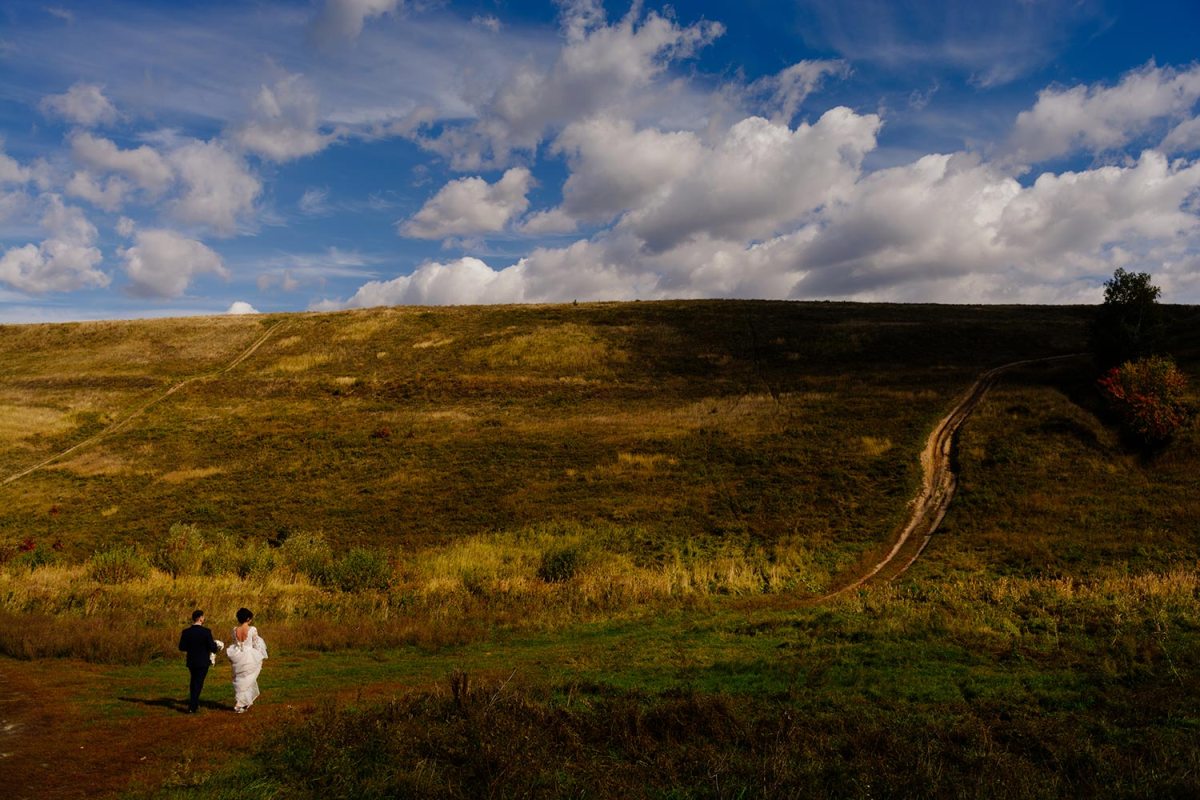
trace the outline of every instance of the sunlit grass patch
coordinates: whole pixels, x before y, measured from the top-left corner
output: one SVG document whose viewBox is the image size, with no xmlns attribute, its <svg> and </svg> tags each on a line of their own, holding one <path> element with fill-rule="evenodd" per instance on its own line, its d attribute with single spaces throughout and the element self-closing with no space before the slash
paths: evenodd
<svg viewBox="0 0 1200 800">
<path fill-rule="evenodd" d="M 215 466 L 206 467 L 172 470 L 159 476 L 159 480 L 167 483 L 176 484 L 180 484 L 205 478 L 225 473 L 227 468 Z"/>
<path fill-rule="evenodd" d="M 435 336 L 412 343 L 412 348 L 419 350 L 434 348 L 444 347 L 451 344 L 455 341 L 454 337 L 435 335 Z"/>
<path fill-rule="evenodd" d="M 132 464 L 120 457 L 99 447 L 95 446 L 82 451 L 65 461 L 56 462 L 47 468 L 51 469 L 69 472 L 82 477 L 112 476 L 143 471 L 143 469 Z"/>
<path fill-rule="evenodd" d="M 329 363 L 333 358 L 330 354 L 323 352 L 309 352 L 289 356 L 285 356 L 277 360 L 272 367 L 272 371 L 286 373 L 301 373 Z"/>
<path fill-rule="evenodd" d="M 512 336 L 469 354 L 472 361 L 491 368 L 505 368 L 518 367 L 542 370 L 581 370 L 610 366 L 625 361 L 628 356 L 609 344 L 592 330 L 571 322 L 556 326 L 541 328 L 532 332 Z"/>
<path fill-rule="evenodd" d="M 0 439 L 15 440 L 23 439 L 36 434 L 56 433 L 72 428 L 72 423 L 69 414 L 58 409 L 41 406 L 23 406 L 0 404 Z"/>
<path fill-rule="evenodd" d="M 874 458 L 884 455 L 893 449 L 893 443 L 888 437 L 880 437 L 862 436 L 861 441 L 864 452 L 870 457 Z"/>
</svg>

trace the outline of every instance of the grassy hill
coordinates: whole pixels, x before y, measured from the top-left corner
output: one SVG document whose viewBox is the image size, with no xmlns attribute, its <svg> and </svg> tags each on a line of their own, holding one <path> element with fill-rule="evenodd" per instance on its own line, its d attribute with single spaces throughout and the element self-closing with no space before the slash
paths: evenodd
<svg viewBox="0 0 1200 800">
<path fill-rule="evenodd" d="M 210 780 L 203 751 L 156 746 L 160 766 L 138 790 L 153 796 L 221 797 L 224 786 L 253 779 L 264 796 L 931 796 L 935 797 L 1190 796 L 1200 787 L 1200 491 L 1200 437 L 1194 428 L 1152 458 L 1127 451 L 1097 404 L 1087 358 L 1008 372 L 966 424 L 956 456 L 961 487 L 938 534 L 904 578 L 813 606 L 805 603 L 873 560 L 901 523 L 921 476 L 917 456 L 931 427 L 981 371 L 998 364 L 1084 350 L 1088 308 L 910 306 L 722 301 L 359 311 L 329 314 L 0 327 L 0 481 L 117 425 L 96 442 L 0 487 L 0 649 L 18 659 L 58 655 L 104 662 L 60 701 L 109 726 L 107 764 L 134 763 L 132 724 L 177 736 L 165 706 L 180 680 L 166 629 L 197 603 L 218 620 L 249 603 L 278 652 L 264 676 L 273 708 L 297 704 L 244 737 L 244 753 Z M 1169 308 L 1177 358 L 1196 386 L 1200 372 L 1197 310 Z M 99 570 L 97 553 L 146 570 L 114 577 Z M 306 704 L 341 691 L 342 702 L 313 711 Z M 15 680 L 26 674 L 18 662 L 0 660 Z M 224 369 L 267 333 L 260 347 L 231 369 Z"/>
</svg>

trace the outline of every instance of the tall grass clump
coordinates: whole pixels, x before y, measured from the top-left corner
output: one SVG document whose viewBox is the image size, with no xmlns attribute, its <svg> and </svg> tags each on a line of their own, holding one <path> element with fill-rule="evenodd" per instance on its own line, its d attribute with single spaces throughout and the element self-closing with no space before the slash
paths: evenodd
<svg viewBox="0 0 1200 800">
<path fill-rule="evenodd" d="M 378 551 L 361 547 L 353 547 L 341 558 L 336 561 L 330 573 L 331 582 L 344 592 L 358 592 L 370 590 L 387 591 L 391 586 L 392 570 L 387 558 Z"/>
<path fill-rule="evenodd" d="M 183 523 L 175 523 L 170 528 L 168 534 L 159 547 L 155 555 L 154 562 L 155 566 L 174 577 L 199 574 L 204 566 L 209 547 L 199 527 L 195 524 Z"/>
<path fill-rule="evenodd" d="M 323 584 L 329 583 L 334 570 L 334 560 L 331 547 L 322 532 L 296 532 L 288 536 L 279 548 L 279 560 L 283 566 L 297 575 L 301 575 L 316 583 Z"/>
<path fill-rule="evenodd" d="M 109 585 L 120 584 L 149 577 L 151 570 L 150 562 L 135 548 L 127 545 L 117 545 L 95 553 L 88 563 L 88 575 L 97 583 Z"/>
</svg>

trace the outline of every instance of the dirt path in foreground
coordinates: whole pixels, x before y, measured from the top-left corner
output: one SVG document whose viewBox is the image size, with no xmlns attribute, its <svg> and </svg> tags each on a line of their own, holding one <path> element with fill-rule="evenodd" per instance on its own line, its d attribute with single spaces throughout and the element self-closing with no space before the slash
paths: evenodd
<svg viewBox="0 0 1200 800">
<path fill-rule="evenodd" d="M 100 432 L 68 448 L 16 473 L 0 479 L 0 485 L 6 485 L 59 460 L 74 452 L 92 445 L 125 429 L 131 422 L 139 417 L 152 407 L 192 383 L 220 376 L 231 371 L 254 353 L 277 331 L 287 322 L 277 322 L 247 348 L 239 353 L 230 363 L 219 369 L 184 379 L 170 386 L 167 390 L 147 401 L 121 419 L 111 424 Z"/>
<path fill-rule="evenodd" d="M 857 570 L 854 575 L 842 579 L 833 590 L 808 602 L 817 603 L 829 600 L 859 587 L 877 577 L 892 580 L 905 572 L 923 552 L 946 514 L 957 486 L 957 478 L 952 457 L 956 434 L 1003 372 L 1019 367 L 1078 358 L 1083 354 L 1067 355 L 1011 362 L 984 372 L 959 399 L 949 412 L 933 429 L 920 456 L 923 474 L 922 488 L 912 503 L 908 520 L 898 533 L 889 550 L 880 559 Z"/>
</svg>

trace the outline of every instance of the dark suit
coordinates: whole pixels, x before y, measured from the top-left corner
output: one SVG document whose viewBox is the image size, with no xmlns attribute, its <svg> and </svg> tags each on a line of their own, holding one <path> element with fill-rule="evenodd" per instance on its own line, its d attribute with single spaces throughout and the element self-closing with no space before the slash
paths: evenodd
<svg viewBox="0 0 1200 800">
<path fill-rule="evenodd" d="M 218 647 L 209 629 L 199 624 L 193 624 L 182 631 L 178 649 L 186 653 L 186 663 L 191 675 L 189 702 L 189 710 L 195 712 L 198 708 L 200 695 L 210 664 L 210 654 L 218 652 Z"/>
</svg>

